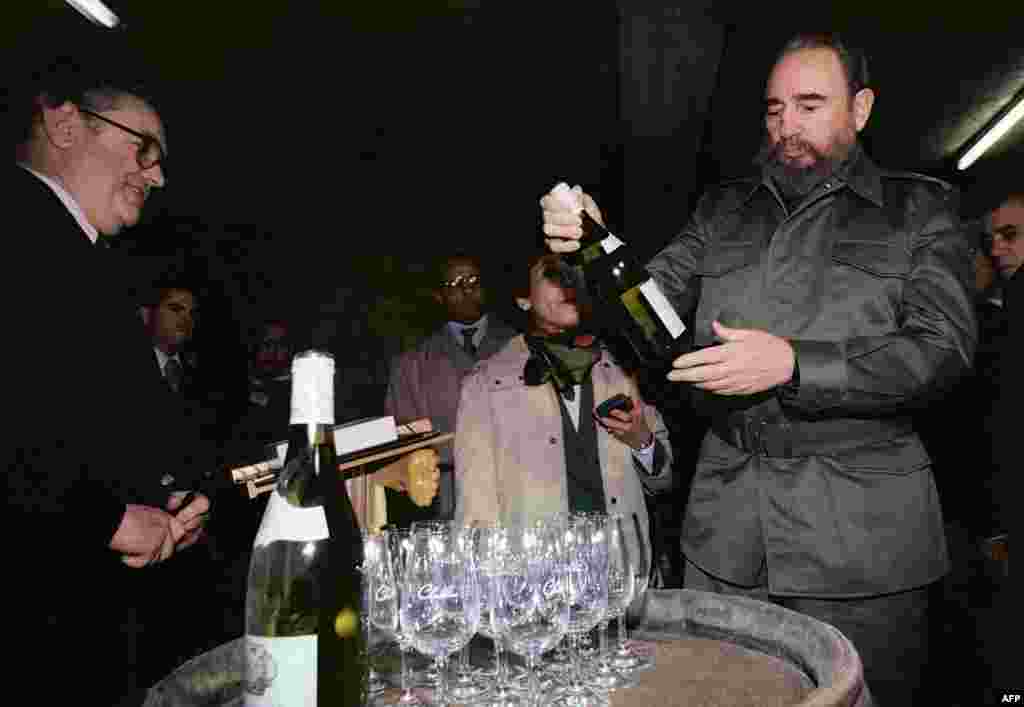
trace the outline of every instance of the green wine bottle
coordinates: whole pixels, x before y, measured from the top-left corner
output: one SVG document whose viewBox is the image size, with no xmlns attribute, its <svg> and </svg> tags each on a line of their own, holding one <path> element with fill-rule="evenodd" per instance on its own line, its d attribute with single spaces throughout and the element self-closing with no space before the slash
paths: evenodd
<svg viewBox="0 0 1024 707">
<path fill-rule="evenodd" d="M 246 601 L 246 668 L 244 704 L 248 707 L 280 706 L 313 707 L 363 705 L 367 671 L 361 627 L 361 575 L 362 538 L 337 465 L 333 434 L 333 357 L 320 351 L 306 351 L 295 356 L 292 365 L 292 413 L 285 465 L 269 500 L 255 541 L 251 560 Z"/>
<path fill-rule="evenodd" d="M 651 367 L 665 367 L 674 357 L 686 352 L 689 338 L 684 336 L 687 328 L 673 306 L 630 248 L 577 204 L 575 196 L 563 182 L 552 191 L 565 203 L 574 205 L 581 219 L 583 233 L 578 250 L 567 254 L 564 259 L 579 270 L 581 281 L 591 302 L 599 328 L 604 335 L 623 339 L 640 364 Z"/>
</svg>

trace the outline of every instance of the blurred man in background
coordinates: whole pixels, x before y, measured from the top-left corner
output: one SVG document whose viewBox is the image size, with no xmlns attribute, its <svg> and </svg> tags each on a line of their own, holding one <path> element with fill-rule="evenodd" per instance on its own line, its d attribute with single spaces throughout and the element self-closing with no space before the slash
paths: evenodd
<svg viewBox="0 0 1024 707">
<path fill-rule="evenodd" d="M 457 254 L 440 259 L 435 270 L 433 297 L 444 310 L 446 321 L 440 328 L 413 349 L 397 356 L 392 363 L 385 405 L 387 414 L 393 415 L 399 424 L 421 418 L 429 418 L 437 432 L 454 432 L 461 382 L 478 362 L 499 350 L 516 332 L 487 311 L 487 285 L 482 276 L 480 263 L 473 255 Z M 449 442 L 440 448 L 441 487 L 434 504 L 428 509 L 416 509 L 407 499 L 396 494 L 388 494 L 389 516 L 400 525 L 416 519 L 451 519 L 454 512 L 455 486 L 458 482 L 457 470 L 453 470 L 453 445 Z"/>
</svg>

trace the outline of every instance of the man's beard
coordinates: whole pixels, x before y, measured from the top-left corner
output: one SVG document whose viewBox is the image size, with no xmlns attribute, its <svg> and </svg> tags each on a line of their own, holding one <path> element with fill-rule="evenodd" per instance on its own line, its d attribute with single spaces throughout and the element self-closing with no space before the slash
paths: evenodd
<svg viewBox="0 0 1024 707">
<path fill-rule="evenodd" d="M 833 175 L 856 156 L 858 144 L 855 137 L 847 139 L 843 136 L 836 136 L 826 154 L 808 142 L 798 137 L 789 138 L 773 144 L 767 134 L 754 160 L 755 164 L 762 168 L 773 180 L 786 199 L 802 198 L 808 194 L 819 184 L 827 178 Z M 812 164 L 805 166 L 797 166 L 786 161 L 783 156 L 785 151 L 796 147 L 813 158 Z"/>
</svg>

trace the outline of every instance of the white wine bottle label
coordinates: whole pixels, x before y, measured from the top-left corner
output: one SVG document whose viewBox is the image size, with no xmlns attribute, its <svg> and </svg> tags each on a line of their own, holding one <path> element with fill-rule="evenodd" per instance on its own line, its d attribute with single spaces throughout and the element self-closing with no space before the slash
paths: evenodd
<svg viewBox="0 0 1024 707">
<path fill-rule="evenodd" d="M 323 506 L 304 508 L 292 505 L 276 491 L 270 495 L 254 543 L 254 547 L 260 547 L 282 539 L 304 542 L 311 542 L 328 538 L 328 528 Z"/>
<path fill-rule="evenodd" d="M 649 279 L 638 287 L 673 339 L 676 339 L 684 333 L 686 328 L 683 322 L 653 279 Z"/>
<path fill-rule="evenodd" d="M 317 663 L 317 639 L 315 635 L 283 637 L 270 637 L 247 635 L 245 639 L 245 652 L 244 707 L 281 707 L 286 705 L 297 707 L 316 707 L 317 699 L 316 669 Z"/>
</svg>

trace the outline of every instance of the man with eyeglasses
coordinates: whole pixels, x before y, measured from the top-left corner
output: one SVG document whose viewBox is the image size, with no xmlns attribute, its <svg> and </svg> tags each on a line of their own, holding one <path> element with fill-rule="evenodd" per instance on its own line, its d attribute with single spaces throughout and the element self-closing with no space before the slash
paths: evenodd
<svg viewBox="0 0 1024 707">
<path fill-rule="evenodd" d="M 446 323 L 411 350 L 398 355 L 392 363 L 385 405 L 388 414 L 393 415 L 399 423 L 425 417 L 430 418 L 436 430 L 454 433 L 457 407 L 462 380 L 478 362 L 499 350 L 515 333 L 511 327 L 486 312 L 487 294 L 479 262 L 474 256 L 460 254 L 443 258 L 436 267 L 433 298 L 445 311 Z M 439 449 L 441 476 L 439 492 L 431 507 L 420 510 L 403 496 L 388 493 L 389 519 L 399 524 L 418 519 L 438 518 L 450 519 L 454 512 L 454 485 L 457 481 L 453 466 L 452 444 L 448 443 Z"/>
<path fill-rule="evenodd" d="M 136 609 L 145 594 L 145 567 L 162 562 L 194 544 L 203 535 L 210 502 L 201 493 L 185 505 L 186 488 L 162 484 L 162 479 L 186 476 L 183 450 L 168 441 L 164 383 L 156 373 L 151 347 L 121 273 L 99 241 L 137 223 L 151 191 L 165 185 L 166 133 L 157 112 L 133 83 L 112 78 L 117 72 L 93 73 L 77 60 L 59 59 L 31 78 L 23 93 L 21 133 L 15 137 L 15 163 L 4 172 L 5 217 L 12 230 L 5 242 L 6 264 L 13 277 L 4 278 L 4 301 L 10 303 L 7 327 L 24 345 L 5 349 L 4 369 L 10 373 L 4 399 L 8 423 L 4 436 L 6 520 L 10 525 L 8 601 L 14 624 L 15 659 L 8 669 L 47 702 L 63 704 L 87 699 L 105 705 L 142 704 L 146 685 L 138 682 L 136 669 L 146 651 Z"/>
</svg>

